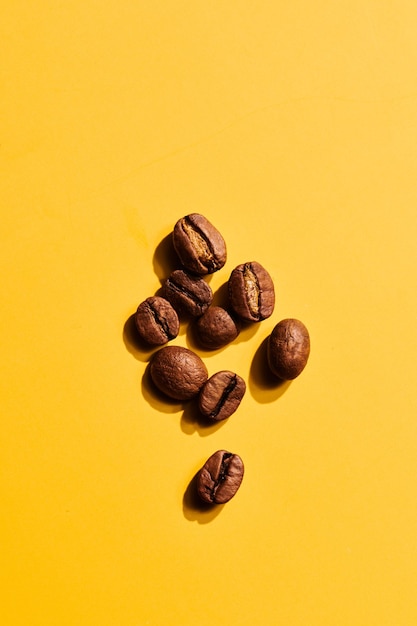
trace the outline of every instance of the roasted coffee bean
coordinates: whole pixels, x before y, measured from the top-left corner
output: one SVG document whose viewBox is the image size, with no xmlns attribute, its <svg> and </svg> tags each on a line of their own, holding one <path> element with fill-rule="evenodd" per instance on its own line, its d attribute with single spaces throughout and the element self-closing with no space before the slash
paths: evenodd
<svg viewBox="0 0 417 626">
<path fill-rule="evenodd" d="M 202 415 L 210 419 L 217 421 L 223 420 L 231 416 L 237 409 L 246 391 L 246 385 L 244 380 L 240 376 L 233 372 L 225 370 L 216 373 L 209 378 L 203 386 L 199 395 L 199 409 Z"/>
<path fill-rule="evenodd" d="M 136 328 L 141 339 L 148 344 L 152 346 L 162 345 L 166 343 L 177 336 L 179 331 L 179 321 L 177 313 L 169 302 L 165 299 L 158 296 L 148 298 L 139 305 L 134 317 Z"/>
<path fill-rule="evenodd" d="M 213 297 L 212 289 L 206 281 L 201 277 L 196 276 L 182 270 L 174 270 L 165 282 L 162 288 L 162 294 L 172 305 L 180 315 L 187 315 L 195 317 L 202 315 L 211 304 Z"/>
<path fill-rule="evenodd" d="M 310 339 L 308 331 L 304 324 L 300 321 L 296 319 L 284 319 L 275 326 L 267 341 L 267 358 L 270 369 L 277 377 L 283 380 L 291 380 L 297 377 L 303 370 L 307 363 L 310 352 Z"/>
<path fill-rule="evenodd" d="M 210 306 L 201 317 L 196 320 L 194 328 L 197 341 L 203 348 L 213 350 L 224 346 L 236 339 L 240 331 L 240 323 L 232 317 L 228 311 L 222 307 L 218 306 Z"/>
<path fill-rule="evenodd" d="M 274 284 L 270 275 L 259 262 L 247 262 L 236 267 L 231 274 L 228 283 L 228 291 L 230 304 L 235 313 L 246 322 L 258 322 L 267 318 L 273 313 L 275 302 Z"/>
<path fill-rule="evenodd" d="M 198 355 L 189 349 L 177 346 L 166 346 L 157 351 L 152 357 L 150 365 L 150 375 L 152 380 L 158 389 L 166 395 L 173 399 L 182 401 L 191 399 L 198 394 L 201 388 L 208 378 L 208 374 L 206 366 Z"/>
<path fill-rule="evenodd" d="M 203 216 L 197 213 L 193 213 L 178 220 L 173 229 L 173 244 L 176 251 L 183 266 L 191 272 L 201 275 L 212 273 L 223 267 L 226 261 L 227 254 L 225 241 L 217 229 Z"/>
<path fill-rule="evenodd" d="M 236 454 L 223 450 L 217 450 L 206 462 L 199 472 L 197 479 L 197 493 L 204 502 L 212 504 L 222 504 L 228 502 L 237 492 L 241 484 L 244 473 L 244 466 L 241 458 Z"/>
</svg>

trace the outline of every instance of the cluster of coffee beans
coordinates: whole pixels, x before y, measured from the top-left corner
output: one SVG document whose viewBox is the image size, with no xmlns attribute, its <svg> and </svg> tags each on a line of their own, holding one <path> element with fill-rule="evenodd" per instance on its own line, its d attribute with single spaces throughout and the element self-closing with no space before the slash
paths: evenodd
<svg viewBox="0 0 417 626">
<path fill-rule="evenodd" d="M 193 351 L 183 347 L 164 345 L 178 336 L 181 318 L 192 319 L 197 340 L 203 349 L 211 350 L 223 347 L 236 339 L 243 324 L 257 323 L 271 316 L 275 305 L 275 291 L 271 276 L 261 264 L 255 261 L 242 263 L 232 271 L 228 280 L 228 303 L 225 307 L 213 305 L 213 292 L 204 277 L 221 269 L 226 263 L 227 251 L 224 239 L 218 230 L 201 214 L 194 213 L 177 220 L 172 233 L 172 241 L 181 266 L 170 274 L 163 284 L 160 295 L 149 297 L 138 306 L 134 319 L 139 337 L 150 346 L 164 346 L 153 354 L 150 365 L 150 376 L 156 387 L 166 396 L 175 400 L 187 401 L 197 397 L 200 414 L 209 420 L 218 421 L 229 418 L 238 408 L 246 390 L 245 380 L 233 371 L 222 370 L 209 377 L 204 361 Z M 298 376 L 307 364 L 310 348 L 309 334 L 303 323 L 295 319 L 284 319 L 275 326 L 267 341 L 267 362 L 272 373 L 280 380 L 290 380 Z M 206 462 L 197 476 L 197 493 L 203 501 L 213 504 L 225 503 L 235 495 L 243 479 L 244 465 L 239 455 L 219 449 Z"/>
</svg>

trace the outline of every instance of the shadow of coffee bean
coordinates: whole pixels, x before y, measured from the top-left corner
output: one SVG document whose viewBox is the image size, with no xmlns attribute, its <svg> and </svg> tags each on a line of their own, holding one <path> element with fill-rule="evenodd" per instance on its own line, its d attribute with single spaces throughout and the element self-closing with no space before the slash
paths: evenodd
<svg viewBox="0 0 417 626">
<path fill-rule="evenodd" d="M 197 432 L 201 437 L 210 435 L 218 430 L 228 420 L 217 421 L 211 420 L 204 417 L 199 410 L 198 405 L 198 398 L 190 401 L 184 406 L 184 410 L 181 419 L 181 428 L 184 433 L 190 435 Z"/>
<path fill-rule="evenodd" d="M 163 283 L 173 270 L 182 267 L 174 247 L 172 239 L 172 231 L 162 239 L 155 249 L 153 257 L 153 267 L 154 271 L 161 283 Z"/>
<path fill-rule="evenodd" d="M 228 282 L 224 282 L 213 294 L 213 298 L 212 305 L 216 306 L 220 306 L 228 310 Z"/>
<path fill-rule="evenodd" d="M 201 524 L 209 523 L 218 516 L 225 505 L 212 504 L 206 503 L 202 501 L 197 492 L 197 485 L 198 475 L 200 470 L 198 470 L 189 483 L 185 491 L 183 498 L 183 511 L 184 517 L 190 521 L 196 521 Z"/>
<path fill-rule="evenodd" d="M 259 322 L 251 323 L 241 322 L 241 326 L 239 334 L 233 343 L 237 344 L 242 342 L 249 341 L 253 337 L 254 337 L 259 330 L 260 324 L 263 322 Z"/>
<path fill-rule="evenodd" d="M 267 349 L 268 337 L 266 337 L 259 346 L 256 351 L 251 364 L 249 375 L 249 388 L 252 395 L 257 402 L 264 404 L 275 400 L 284 394 L 290 385 L 291 381 L 283 381 L 279 379 L 273 374 L 269 368 L 267 358 Z"/>
</svg>

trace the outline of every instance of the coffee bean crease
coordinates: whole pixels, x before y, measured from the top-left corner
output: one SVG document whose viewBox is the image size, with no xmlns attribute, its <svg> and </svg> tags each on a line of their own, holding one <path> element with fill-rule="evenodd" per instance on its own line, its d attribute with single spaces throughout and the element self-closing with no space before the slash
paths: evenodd
<svg viewBox="0 0 417 626">
<path fill-rule="evenodd" d="M 224 390 L 217 404 L 213 410 L 208 417 L 214 418 L 217 416 L 237 384 L 237 377 L 238 376 L 234 375 L 227 386 Z"/>
<path fill-rule="evenodd" d="M 214 256 L 212 248 L 209 241 L 202 231 L 191 220 L 187 215 L 183 222 L 183 230 L 188 237 L 191 243 L 195 248 L 202 264 L 206 266 L 208 270 L 214 269 Z"/>
<path fill-rule="evenodd" d="M 167 340 L 170 340 L 176 337 L 176 333 L 173 333 L 170 329 L 169 323 L 166 318 L 161 311 L 161 315 L 157 307 L 148 301 L 144 305 L 150 314 L 153 318 L 155 322 L 159 327 L 162 333 L 166 336 Z"/>
</svg>

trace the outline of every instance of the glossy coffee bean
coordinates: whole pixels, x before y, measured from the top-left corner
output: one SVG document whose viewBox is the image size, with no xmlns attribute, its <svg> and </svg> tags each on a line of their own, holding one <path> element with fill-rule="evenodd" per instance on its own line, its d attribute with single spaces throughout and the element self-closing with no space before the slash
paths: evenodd
<svg viewBox="0 0 417 626">
<path fill-rule="evenodd" d="M 249 262 L 237 266 L 231 273 L 228 283 L 228 288 L 229 300 L 231 307 L 238 316 L 246 322 L 258 322 L 271 316 L 273 312 L 275 304 L 275 296 L 274 285 L 271 277 L 262 265 L 257 262 Z"/>
<path fill-rule="evenodd" d="M 177 336 L 179 331 L 179 321 L 177 313 L 169 302 L 161 297 L 156 296 L 148 298 L 139 305 L 134 317 L 136 328 L 141 339 L 146 343 L 152 346 L 163 345 Z"/>
<path fill-rule="evenodd" d="M 233 318 L 227 310 L 219 306 L 210 306 L 200 318 L 195 322 L 194 329 L 197 341 L 203 348 L 211 350 L 220 348 L 230 343 L 236 339 L 240 331 L 240 325 L 238 321 Z"/>
<path fill-rule="evenodd" d="M 173 229 L 173 244 L 176 251 L 183 266 L 191 272 L 200 275 L 212 273 L 223 267 L 226 261 L 227 254 L 225 241 L 220 233 L 204 216 L 197 213 L 193 213 L 178 220 Z"/>
<path fill-rule="evenodd" d="M 208 283 L 201 277 L 194 275 L 182 270 L 174 270 L 165 282 L 162 288 L 162 294 L 173 306 L 180 316 L 187 315 L 195 317 L 200 316 L 207 310 L 211 303 L 213 298 L 212 290 Z"/>
<path fill-rule="evenodd" d="M 209 378 L 203 386 L 199 395 L 199 409 L 202 415 L 212 420 L 219 421 L 223 420 L 229 417 L 237 410 L 246 391 L 246 385 L 244 380 L 240 376 L 233 372 L 225 370 L 216 373 Z"/>
<path fill-rule="evenodd" d="M 228 502 L 237 492 L 241 484 L 244 473 L 244 467 L 242 459 L 236 454 L 223 450 L 217 450 L 206 462 L 199 472 L 197 479 L 197 493 L 204 502 L 212 504 L 222 504 Z"/>
<path fill-rule="evenodd" d="M 206 366 L 198 355 L 189 349 L 177 346 L 166 346 L 157 351 L 152 357 L 150 365 L 150 376 L 156 387 L 167 396 L 173 399 L 182 401 L 191 399 L 198 394 L 201 388 L 208 378 L 208 374 Z"/>
<path fill-rule="evenodd" d="M 296 319 L 284 319 L 275 326 L 267 341 L 267 358 L 270 369 L 277 377 L 283 380 L 291 380 L 295 378 L 302 372 L 306 365 L 310 354 L 310 339 L 308 331 L 304 324 L 300 321 Z"/>
</svg>

